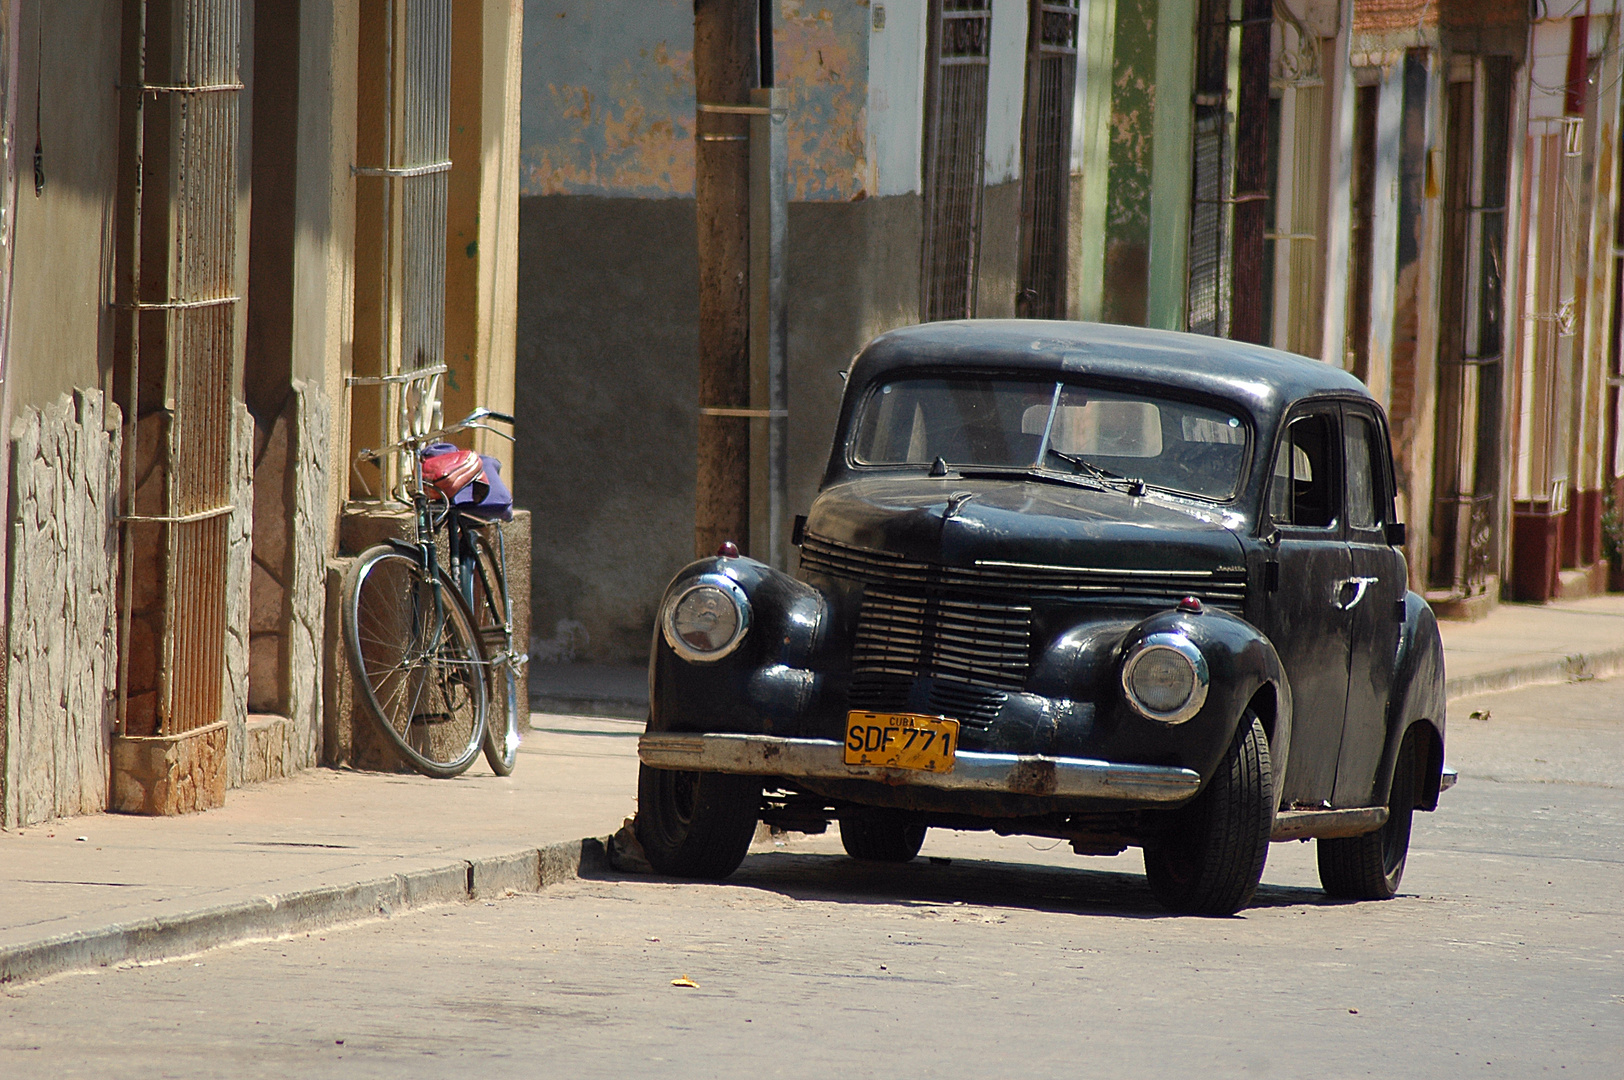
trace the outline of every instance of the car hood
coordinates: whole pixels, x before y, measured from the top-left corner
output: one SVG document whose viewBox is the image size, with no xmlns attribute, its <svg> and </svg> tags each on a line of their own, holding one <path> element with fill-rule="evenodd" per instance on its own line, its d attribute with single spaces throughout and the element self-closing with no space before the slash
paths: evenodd
<svg viewBox="0 0 1624 1080">
<path fill-rule="evenodd" d="M 912 559 L 966 567 L 989 561 L 1122 570 L 1149 569 L 1211 570 L 1240 568 L 1244 559 L 1241 545 L 1219 508 L 1200 508 L 1154 494 L 1139 498 L 1113 489 L 1100 490 L 1077 484 L 1020 478 L 912 477 L 867 477 L 829 485 L 815 499 L 808 518 L 807 533 L 818 539 Z"/>
</svg>

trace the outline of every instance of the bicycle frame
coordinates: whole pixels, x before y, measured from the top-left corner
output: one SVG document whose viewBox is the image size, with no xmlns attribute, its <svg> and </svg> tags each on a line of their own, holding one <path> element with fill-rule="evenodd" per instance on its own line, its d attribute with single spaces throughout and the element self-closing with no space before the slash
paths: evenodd
<svg viewBox="0 0 1624 1080">
<path fill-rule="evenodd" d="M 422 478 L 421 448 L 458 431 L 480 429 L 513 441 L 514 436 L 482 422 L 489 419 L 513 425 L 514 417 L 480 407 L 458 422 L 421 435 L 411 435 L 378 450 L 362 449 L 355 459 L 381 462 L 385 454 L 395 450 L 410 458 L 410 479 L 394 497 L 413 506 L 417 555 L 428 571 L 435 599 L 435 626 L 443 626 L 446 616 L 439 577 L 440 561 L 434 534 L 442 523 L 446 526 L 449 572 L 470 612 L 476 615 L 475 577 L 484 577 L 470 533 L 491 523 L 474 524 L 475 519 L 460 513 L 446 496 L 441 513 Z M 503 582 L 481 581 L 487 597 L 501 596 L 502 610 L 495 613 L 503 630 L 503 646 L 498 654 L 485 656 L 484 663 L 490 667 L 521 666 L 525 655 L 515 653 L 512 643 L 513 624 L 512 601 L 505 583 L 505 539 L 500 528 L 492 530 Z"/>
</svg>

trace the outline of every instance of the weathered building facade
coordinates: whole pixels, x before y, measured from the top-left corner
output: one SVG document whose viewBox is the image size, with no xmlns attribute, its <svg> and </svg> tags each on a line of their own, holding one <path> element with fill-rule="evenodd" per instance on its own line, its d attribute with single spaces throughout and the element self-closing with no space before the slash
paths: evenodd
<svg viewBox="0 0 1624 1080">
<path fill-rule="evenodd" d="M 0 828 L 101 809 L 168 814 L 219 805 L 229 787 L 305 769 L 352 745 L 331 665 L 337 609 L 327 598 L 343 563 L 346 521 L 380 517 L 376 483 L 351 466 L 355 448 L 388 438 L 400 419 L 353 379 L 417 372 L 449 417 L 478 404 L 511 407 L 516 238 L 519 5 L 511 0 L 4 0 L 0 5 L 5 167 L 3 331 L 0 335 L 6 548 L 0 669 Z M 511 464 L 511 450 L 481 446 Z"/>
<path fill-rule="evenodd" d="M 805 508 L 819 475 L 846 360 L 871 335 L 930 318 L 1019 315 L 1099 319 L 1259 340 L 1354 370 L 1390 410 L 1413 584 L 1447 614 L 1468 617 L 1500 599 L 1539 600 L 1603 588 L 1606 490 L 1617 485 L 1618 275 L 1611 252 L 1618 218 L 1619 16 L 1612 0 L 1529 8 L 1518 0 L 851 0 L 822 4 L 773 0 L 772 50 L 789 106 L 789 419 L 791 512 Z M 697 292 L 693 163 L 706 133 L 693 89 L 694 3 L 528 0 L 523 128 L 519 401 L 545 419 L 520 455 L 521 482 L 539 523 L 534 568 L 538 659 L 636 661 L 642 654 L 661 583 L 690 557 L 695 486 Z"/>
</svg>

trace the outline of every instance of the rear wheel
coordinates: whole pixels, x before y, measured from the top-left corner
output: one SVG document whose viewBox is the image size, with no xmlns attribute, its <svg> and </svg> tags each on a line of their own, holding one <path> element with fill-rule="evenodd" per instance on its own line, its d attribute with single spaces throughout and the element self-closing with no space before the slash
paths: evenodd
<svg viewBox="0 0 1624 1080">
<path fill-rule="evenodd" d="M 1171 835 L 1143 851 L 1147 881 L 1156 899 L 1171 910 L 1195 914 L 1230 915 L 1248 905 L 1260 880 L 1266 860 L 1273 815 L 1273 784 L 1267 737 L 1257 716 L 1249 711 L 1243 716 L 1230 750 L 1202 793 L 1182 811 Z"/>
<path fill-rule="evenodd" d="M 868 809 L 849 811 L 839 818 L 841 841 L 848 855 L 855 859 L 874 862 L 905 863 L 917 857 L 926 834 L 926 826 L 897 811 Z"/>
<path fill-rule="evenodd" d="M 505 563 L 487 533 L 501 528 L 499 524 L 487 528 L 469 530 L 476 557 L 472 576 L 473 610 L 477 631 L 490 664 L 487 685 L 487 721 L 483 749 L 487 762 L 497 775 L 510 775 L 515 766 L 522 737 L 521 724 L 528 706 L 527 695 L 522 697 L 519 661 L 513 654 L 510 629 L 512 617 L 505 572 Z"/>
<path fill-rule="evenodd" d="M 650 864 L 661 874 L 718 881 L 730 875 L 742 862 L 755 831 L 760 809 L 762 787 L 760 777 L 657 769 L 640 764 L 635 833 Z"/>
<path fill-rule="evenodd" d="M 1389 798 L 1389 816 L 1382 829 L 1357 837 L 1321 839 L 1316 841 L 1319 875 L 1325 892 L 1331 896 L 1350 899 L 1385 900 L 1396 895 L 1406 864 L 1416 792 L 1415 739 L 1407 733 L 1398 755 Z"/>
<path fill-rule="evenodd" d="M 343 612 L 346 646 L 366 704 L 387 738 L 415 770 L 440 779 L 464 772 L 479 752 L 484 732 L 486 671 L 482 652 L 465 605 L 450 576 L 441 571 L 435 579 L 417 559 L 388 545 L 378 545 L 359 556 L 346 596 Z"/>
</svg>

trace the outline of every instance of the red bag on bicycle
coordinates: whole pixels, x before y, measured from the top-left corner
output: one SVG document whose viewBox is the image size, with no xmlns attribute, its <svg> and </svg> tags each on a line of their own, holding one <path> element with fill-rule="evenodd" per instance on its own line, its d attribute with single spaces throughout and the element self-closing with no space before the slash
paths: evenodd
<svg viewBox="0 0 1624 1080">
<path fill-rule="evenodd" d="M 453 448 L 448 451 L 424 456 L 422 460 L 422 473 L 424 482 L 439 491 L 450 500 L 470 484 L 484 479 L 483 463 L 480 455 L 471 450 Z"/>
</svg>

